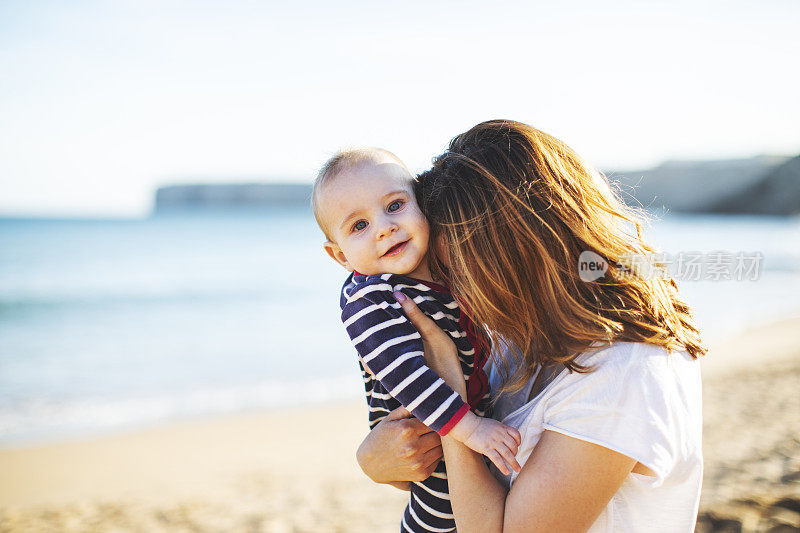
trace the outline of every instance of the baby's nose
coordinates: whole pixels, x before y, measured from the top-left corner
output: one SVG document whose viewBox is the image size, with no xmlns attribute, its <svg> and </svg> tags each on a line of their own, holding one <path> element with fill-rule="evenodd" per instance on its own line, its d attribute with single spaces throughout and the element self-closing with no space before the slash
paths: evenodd
<svg viewBox="0 0 800 533">
<path fill-rule="evenodd" d="M 387 222 L 382 224 L 381 228 L 378 232 L 377 237 L 381 239 L 386 237 L 397 230 L 398 226 L 393 222 Z"/>
</svg>

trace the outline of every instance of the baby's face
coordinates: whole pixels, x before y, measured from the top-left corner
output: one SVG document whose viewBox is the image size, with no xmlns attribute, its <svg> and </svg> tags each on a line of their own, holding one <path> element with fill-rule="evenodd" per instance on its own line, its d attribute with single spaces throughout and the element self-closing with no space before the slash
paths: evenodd
<svg viewBox="0 0 800 533">
<path fill-rule="evenodd" d="M 430 280 L 426 257 L 428 248 L 429 228 L 427 221 L 418 207 L 407 170 L 392 159 L 388 157 L 384 160 L 363 163 L 342 172 L 324 185 L 320 192 L 320 211 L 329 231 L 332 240 L 325 243 L 325 249 L 334 259 L 349 270 L 368 275 L 386 273 L 400 274 L 422 279 Z"/>
</svg>

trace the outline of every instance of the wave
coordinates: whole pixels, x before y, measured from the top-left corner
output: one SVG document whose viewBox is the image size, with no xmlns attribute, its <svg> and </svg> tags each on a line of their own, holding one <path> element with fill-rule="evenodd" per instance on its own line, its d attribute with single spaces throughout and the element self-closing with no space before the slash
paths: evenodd
<svg viewBox="0 0 800 533">
<path fill-rule="evenodd" d="M 10 402 L 0 406 L 0 447 L 24 445 L 67 437 L 81 436 L 146 426 L 159 423 L 215 415 L 316 404 L 360 397 L 364 388 L 359 376 L 355 371 L 350 375 L 325 378 L 296 380 L 268 380 L 249 385 L 199 389 L 181 392 L 111 398 L 102 396 L 74 399 L 40 397 Z"/>
<path fill-rule="evenodd" d="M 161 292 L 163 291 L 117 292 L 51 292 L 47 293 L 35 292 L 25 293 L 9 291 L 5 294 L 0 291 L 0 313 L 4 310 L 21 310 L 32 308 L 105 306 L 114 305 L 156 305 L 182 303 L 251 301 L 258 300 L 272 300 L 290 297 L 296 298 L 305 294 L 314 294 L 312 287 L 302 287 L 280 288 L 271 287 L 269 288 L 234 288 Z"/>
</svg>

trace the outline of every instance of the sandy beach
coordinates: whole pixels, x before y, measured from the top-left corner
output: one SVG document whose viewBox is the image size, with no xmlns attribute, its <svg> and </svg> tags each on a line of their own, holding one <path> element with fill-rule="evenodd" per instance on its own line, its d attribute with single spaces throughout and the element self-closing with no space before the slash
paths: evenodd
<svg viewBox="0 0 800 533">
<path fill-rule="evenodd" d="M 391 487 L 374 484 L 361 473 L 354 458 L 355 449 L 366 432 L 366 410 L 362 402 L 209 419 L 77 441 L 0 451 L 0 532 L 98 531 L 395 532 L 407 495 Z M 703 364 L 705 423 L 705 475 L 698 531 L 791 531 L 800 528 L 800 393 L 800 317 L 753 329 L 737 338 L 716 344 Z"/>
</svg>

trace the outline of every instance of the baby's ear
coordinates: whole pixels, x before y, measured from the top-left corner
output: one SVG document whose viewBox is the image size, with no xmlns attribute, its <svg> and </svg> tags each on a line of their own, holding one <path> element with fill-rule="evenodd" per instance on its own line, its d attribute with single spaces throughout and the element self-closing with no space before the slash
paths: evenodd
<svg viewBox="0 0 800 533">
<path fill-rule="evenodd" d="M 330 257 L 349 271 L 353 271 L 354 269 L 350 265 L 346 257 L 341 249 L 337 244 L 332 241 L 327 241 L 322 245 Z"/>
</svg>

